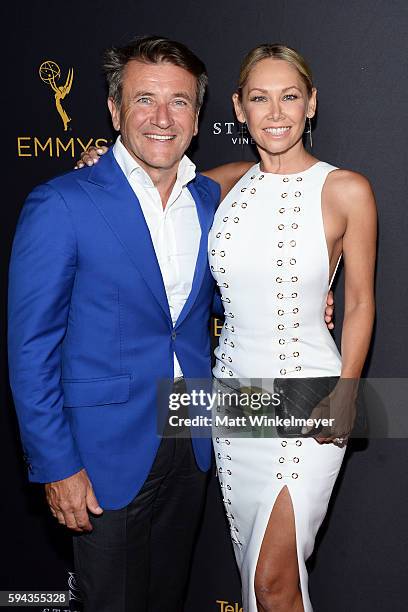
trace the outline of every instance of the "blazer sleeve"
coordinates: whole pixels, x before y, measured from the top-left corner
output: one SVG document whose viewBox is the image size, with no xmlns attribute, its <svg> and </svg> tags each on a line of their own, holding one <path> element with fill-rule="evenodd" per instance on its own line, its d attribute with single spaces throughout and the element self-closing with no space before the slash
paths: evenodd
<svg viewBox="0 0 408 612">
<path fill-rule="evenodd" d="M 66 332 L 71 296 L 77 263 L 76 238 L 70 212 L 60 194 L 51 185 L 41 185 L 31 193 L 24 204 L 19 220 L 13 244 L 9 273 L 8 340 L 10 381 L 30 480 L 34 482 L 49 482 L 63 479 L 79 471 L 82 465 L 63 407 L 63 393 L 61 381 L 61 345 Z"/>
</svg>

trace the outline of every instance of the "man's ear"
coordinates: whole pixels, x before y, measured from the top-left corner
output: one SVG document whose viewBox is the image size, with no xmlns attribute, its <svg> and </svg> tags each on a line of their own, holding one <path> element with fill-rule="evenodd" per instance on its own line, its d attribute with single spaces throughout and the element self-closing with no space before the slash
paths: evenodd
<svg viewBox="0 0 408 612">
<path fill-rule="evenodd" d="M 116 104 L 112 97 L 109 97 L 107 101 L 108 107 L 111 115 L 112 121 L 113 126 L 116 131 L 120 131 L 120 112 L 116 105 Z"/>
<path fill-rule="evenodd" d="M 194 127 L 193 135 L 196 136 L 198 132 L 198 128 L 199 114 L 200 110 L 197 110 L 195 114 L 195 118 Z"/>
<path fill-rule="evenodd" d="M 240 123 L 244 123 L 246 122 L 246 118 L 242 108 L 240 98 L 237 92 L 235 92 L 232 97 L 235 113 Z"/>
</svg>

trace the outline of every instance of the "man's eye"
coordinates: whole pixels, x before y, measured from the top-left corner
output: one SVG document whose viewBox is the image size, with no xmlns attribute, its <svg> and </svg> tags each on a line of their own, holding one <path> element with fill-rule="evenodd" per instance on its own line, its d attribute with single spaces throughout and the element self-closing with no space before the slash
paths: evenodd
<svg viewBox="0 0 408 612">
<path fill-rule="evenodd" d="M 139 102 L 137 103 L 147 104 L 151 103 L 151 99 L 147 97 L 142 97 L 137 100 Z"/>
<path fill-rule="evenodd" d="M 178 100 L 174 100 L 174 105 L 179 106 L 186 106 L 187 104 L 187 102 L 185 100 L 181 99 L 176 99 Z"/>
</svg>

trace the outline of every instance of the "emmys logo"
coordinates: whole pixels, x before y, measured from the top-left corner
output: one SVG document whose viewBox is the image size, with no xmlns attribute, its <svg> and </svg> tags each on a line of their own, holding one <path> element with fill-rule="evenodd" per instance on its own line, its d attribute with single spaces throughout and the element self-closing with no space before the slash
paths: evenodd
<svg viewBox="0 0 408 612">
<path fill-rule="evenodd" d="M 66 135 L 61 137 L 55 134 L 42 136 L 31 135 L 17 136 L 17 157 L 22 158 L 37 158 L 41 157 L 58 158 L 68 156 L 74 160 L 79 158 L 82 152 L 86 151 L 92 145 L 98 147 L 111 144 L 111 138 L 73 135 L 69 126 L 71 119 L 63 106 L 64 101 L 70 93 L 73 82 L 73 68 L 69 69 L 65 80 L 60 81 L 61 77 L 61 70 L 59 65 L 51 60 L 46 60 L 39 66 L 38 73 L 41 81 L 52 89 L 56 111 L 61 119 Z"/>
<path fill-rule="evenodd" d="M 64 85 L 57 85 L 56 81 L 60 80 L 61 72 L 60 66 L 53 61 L 47 60 L 42 63 L 39 69 L 39 76 L 44 83 L 50 86 L 54 93 L 55 105 L 64 125 L 64 131 L 67 131 L 68 125 L 71 119 L 62 106 L 61 102 L 70 92 L 73 80 L 73 68 L 70 68 Z"/>
</svg>

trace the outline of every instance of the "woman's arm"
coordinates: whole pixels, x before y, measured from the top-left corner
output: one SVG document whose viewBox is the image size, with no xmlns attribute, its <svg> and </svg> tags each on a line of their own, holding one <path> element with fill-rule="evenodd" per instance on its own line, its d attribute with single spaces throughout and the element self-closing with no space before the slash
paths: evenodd
<svg viewBox="0 0 408 612">
<path fill-rule="evenodd" d="M 337 177 L 333 177 L 331 193 L 338 209 L 344 213 L 346 221 L 346 228 L 343 238 L 343 251 L 345 275 L 345 304 L 341 343 L 342 363 L 341 378 L 359 378 L 361 374 L 370 344 L 375 312 L 374 285 L 377 227 L 377 216 L 375 200 L 371 187 L 367 179 L 359 174 L 347 171 L 336 171 Z"/>
<path fill-rule="evenodd" d="M 254 164 L 254 162 L 234 162 L 219 166 L 201 173 L 209 177 L 221 185 L 221 200 L 225 197 L 232 188 L 238 181 Z"/>
</svg>

